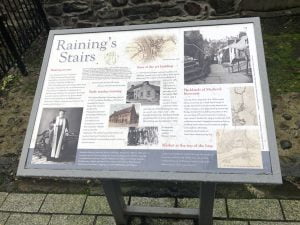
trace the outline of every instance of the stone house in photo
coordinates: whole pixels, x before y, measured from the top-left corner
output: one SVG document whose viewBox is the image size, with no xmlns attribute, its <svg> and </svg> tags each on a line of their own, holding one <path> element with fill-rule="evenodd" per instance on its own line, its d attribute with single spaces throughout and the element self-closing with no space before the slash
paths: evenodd
<svg viewBox="0 0 300 225">
<path fill-rule="evenodd" d="M 232 72 L 244 72 L 248 75 L 251 75 L 252 71 L 251 70 L 250 56 L 249 47 L 249 42 L 247 34 L 244 32 L 240 32 L 239 36 L 234 39 L 228 40 L 228 44 L 217 52 L 218 63 L 223 64 L 227 66 L 229 71 Z"/>
<path fill-rule="evenodd" d="M 114 111 L 109 117 L 109 123 L 111 124 L 130 125 L 138 124 L 139 116 L 137 112 L 134 104 L 132 104 L 132 106 L 122 109 L 118 111 Z"/>
<path fill-rule="evenodd" d="M 217 54 L 218 54 L 217 57 L 221 59 L 220 60 L 222 63 L 227 62 L 231 64 L 233 64 L 235 60 L 246 60 L 247 54 L 248 52 L 249 54 L 249 43 L 247 35 L 243 32 L 241 32 L 238 38 L 230 40 L 228 40 L 228 45 L 227 45 L 219 50 Z"/>
<path fill-rule="evenodd" d="M 145 103 L 159 104 L 160 96 L 160 87 L 156 85 L 151 84 L 149 81 L 145 81 L 142 83 L 137 85 L 133 85 L 132 83 L 131 87 L 127 90 L 127 102 L 140 102 L 141 104 Z"/>
</svg>

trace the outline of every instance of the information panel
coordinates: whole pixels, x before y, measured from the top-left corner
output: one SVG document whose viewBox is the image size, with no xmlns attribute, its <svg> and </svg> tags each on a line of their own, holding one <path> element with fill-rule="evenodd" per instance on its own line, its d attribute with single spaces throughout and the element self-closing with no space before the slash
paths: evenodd
<svg viewBox="0 0 300 225">
<path fill-rule="evenodd" d="M 239 175 L 236 181 L 245 180 L 244 175 L 250 175 L 249 182 L 254 181 L 260 176 L 267 182 L 280 182 L 280 175 L 264 60 L 259 19 L 245 19 L 121 27 L 50 31 L 49 38 L 42 70 L 19 168 L 18 175 L 57 176 L 76 176 L 108 178 L 121 178 L 158 179 L 162 174 L 169 179 L 182 179 L 182 173 L 186 180 L 201 180 L 208 175 L 217 175 L 231 181 L 230 175 Z"/>
</svg>

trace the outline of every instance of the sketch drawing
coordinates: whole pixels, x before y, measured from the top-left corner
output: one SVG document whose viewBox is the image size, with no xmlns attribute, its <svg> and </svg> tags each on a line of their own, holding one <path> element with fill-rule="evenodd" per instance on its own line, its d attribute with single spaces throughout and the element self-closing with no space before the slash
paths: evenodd
<svg viewBox="0 0 300 225">
<path fill-rule="evenodd" d="M 217 151 L 218 167 L 221 168 L 262 168 L 262 160 L 260 142 L 259 134 L 257 129 L 222 129 L 218 130 L 216 135 L 217 139 Z"/>
<path fill-rule="evenodd" d="M 151 62 L 163 57 L 167 56 L 176 49 L 176 38 L 173 36 L 171 36 L 147 35 L 149 36 L 146 36 L 140 37 L 136 39 L 127 46 L 126 51 L 131 60 L 137 63 L 140 63 Z"/>
<path fill-rule="evenodd" d="M 230 89 L 231 100 L 232 124 L 235 126 L 254 125 L 258 125 L 257 120 L 256 105 L 255 101 L 254 88 L 250 86 L 246 87 L 246 86 L 242 87 L 234 87 Z"/>
</svg>

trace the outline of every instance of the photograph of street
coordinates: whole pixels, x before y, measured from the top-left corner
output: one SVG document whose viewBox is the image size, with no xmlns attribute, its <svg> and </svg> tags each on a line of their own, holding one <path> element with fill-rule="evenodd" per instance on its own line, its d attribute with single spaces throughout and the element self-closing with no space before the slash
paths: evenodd
<svg viewBox="0 0 300 225">
<path fill-rule="evenodd" d="M 250 83 L 253 81 L 252 76 L 252 71 L 250 59 L 248 32 L 246 28 L 239 25 L 222 25 L 224 26 L 205 27 L 194 30 L 184 32 L 184 78 L 185 84 L 212 84 L 235 83 Z"/>
</svg>

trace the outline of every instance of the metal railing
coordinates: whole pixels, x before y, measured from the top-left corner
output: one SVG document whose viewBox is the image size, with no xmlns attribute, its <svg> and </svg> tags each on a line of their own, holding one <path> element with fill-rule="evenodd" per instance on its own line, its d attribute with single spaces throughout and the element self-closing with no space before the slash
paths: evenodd
<svg viewBox="0 0 300 225">
<path fill-rule="evenodd" d="M 7 73 L 10 68 L 16 64 L 19 68 L 23 75 L 27 74 L 26 68 L 23 62 L 22 57 L 25 51 L 29 48 L 32 43 L 39 35 L 44 29 L 49 30 L 49 25 L 40 0 L 1 0 L 0 7 L 0 79 Z"/>
</svg>

